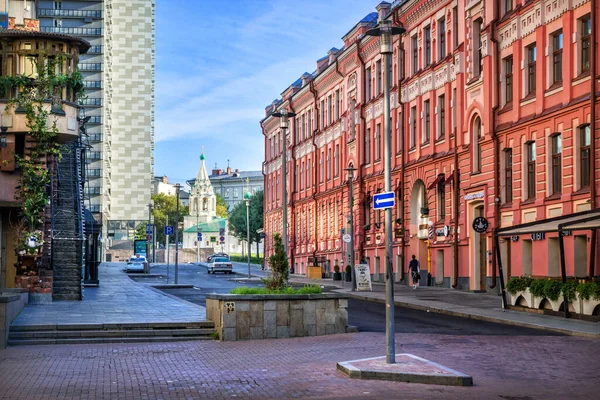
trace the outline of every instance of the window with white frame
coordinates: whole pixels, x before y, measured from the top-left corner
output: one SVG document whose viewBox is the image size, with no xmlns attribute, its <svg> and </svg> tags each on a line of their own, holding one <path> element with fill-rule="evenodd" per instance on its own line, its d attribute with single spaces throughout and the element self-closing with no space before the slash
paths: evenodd
<svg viewBox="0 0 600 400">
<path fill-rule="evenodd" d="M 590 125 L 586 124 L 578 128 L 579 164 L 580 175 L 579 184 L 579 189 L 590 188 L 590 171 L 591 155 L 590 151 L 591 139 L 591 132 Z"/>
<path fill-rule="evenodd" d="M 586 15 L 579 20 L 579 26 L 581 38 L 580 41 L 581 50 L 580 55 L 580 73 L 588 73 L 590 70 L 590 57 L 591 35 L 591 19 L 590 15 Z"/>
<path fill-rule="evenodd" d="M 474 42 L 473 51 L 473 75 L 475 78 L 479 78 L 483 71 L 483 53 L 482 55 L 483 47 L 482 49 L 483 43 L 481 35 L 483 31 L 483 18 L 479 18 L 474 21 L 473 26 L 473 44 Z"/>
<path fill-rule="evenodd" d="M 412 74 L 417 74 L 415 73 L 419 70 L 418 63 L 418 38 L 416 34 L 411 38 L 412 59 Z"/>
<path fill-rule="evenodd" d="M 381 157 L 381 132 L 380 127 L 381 129 L 381 124 L 376 124 L 375 137 L 374 143 L 375 149 L 375 155 L 374 159 L 376 163 L 377 162 L 380 161 Z"/>
<path fill-rule="evenodd" d="M 378 96 L 383 92 L 382 77 L 382 67 L 381 60 L 377 60 L 376 62 L 376 66 L 375 70 L 376 74 L 376 96 Z"/>
<path fill-rule="evenodd" d="M 367 128 L 365 132 L 364 145 L 364 163 L 369 165 L 370 161 L 370 137 L 371 135 L 370 128 Z"/>
<path fill-rule="evenodd" d="M 510 56 L 503 59 L 504 81 L 503 90 L 504 88 L 504 104 L 507 105 L 512 104 L 513 94 L 513 58 L 514 57 Z"/>
<path fill-rule="evenodd" d="M 366 100 L 367 102 L 371 100 L 372 94 L 371 83 L 372 77 L 371 68 L 367 67 L 365 71 L 365 88 Z"/>
<path fill-rule="evenodd" d="M 410 132 L 409 143 L 410 149 L 414 149 L 416 146 L 416 127 L 417 111 L 416 106 L 412 106 L 410 112 L 410 119 L 409 123 L 410 127 Z"/>
<path fill-rule="evenodd" d="M 474 121 L 472 130 L 473 132 L 472 138 L 473 144 L 473 173 L 477 173 L 481 171 L 482 161 L 482 150 L 481 146 L 482 132 L 482 126 L 480 117 L 476 117 Z"/>
<path fill-rule="evenodd" d="M 563 61 L 563 34 L 561 29 L 551 35 L 552 52 L 551 57 L 551 85 L 558 85 L 562 84 L 563 76 L 562 77 Z"/>
<path fill-rule="evenodd" d="M 438 40 L 437 42 L 438 46 L 438 61 L 443 60 L 446 55 L 446 23 L 444 18 L 441 18 L 438 22 L 437 28 Z"/>
<path fill-rule="evenodd" d="M 527 95 L 535 94 L 536 88 L 536 67 L 537 53 L 536 42 L 526 47 L 525 51 L 526 63 L 525 75 Z"/>
<path fill-rule="evenodd" d="M 423 38 L 424 44 L 423 49 L 424 67 L 430 66 L 431 62 L 431 30 L 430 26 L 427 26 L 427 27 L 423 29 Z"/>
<path fill-rule="evenodd" d="M 536 182 L 535 178 L 536 170 L 536 145 L 535 141 L 530 141 L 525 144 L 525 157 L 524 159 L 526 163 L 526 174 L 525 174 L 527 182 L 526 183 L 526 199 L 534 199 L 536 192 Z"/>
<path fill-rule="evenodd" d="M 561 193 L 562 185 L 562 137 L 560 133 L 556 133 L 550 137 L 551 143 L 551 163 L 552 167 L 551 172 L 551 184 L 552 182 L 551 193 L 553 194 L 557 194 Z"/>
<path fill-rule="evenodd" d="M 445 102 L 445 95 L 438 96 L 437 113 L 438 118 L 437 131 L 437 140 L 441 140 L 445 138 L 445 125 L 446 127 L 445 110 L 446 107 Z"/>
<path fill-rule="evenodd" d="M 430 139 L 430 101 L 426 99 L 423 103 L 423 126 L 422 143 L 425 144 L 429 143 Z"/>
</svg>

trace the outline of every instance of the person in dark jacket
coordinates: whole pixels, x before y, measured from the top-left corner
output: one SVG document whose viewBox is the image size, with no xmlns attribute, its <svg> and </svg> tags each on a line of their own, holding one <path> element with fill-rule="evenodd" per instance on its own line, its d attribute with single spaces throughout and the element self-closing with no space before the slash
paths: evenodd
<svg viewBox="0 0 600 400">
<path fill-rule="evenodd" d="M 414 289 L 418 288 L 417 287 L 418 281 L 420 278 L 420 264 L 415 255 L 412 255 L 412 259 L 409 264 L 409 270 L 412 276 L 413 288 Z"/>
</svg>

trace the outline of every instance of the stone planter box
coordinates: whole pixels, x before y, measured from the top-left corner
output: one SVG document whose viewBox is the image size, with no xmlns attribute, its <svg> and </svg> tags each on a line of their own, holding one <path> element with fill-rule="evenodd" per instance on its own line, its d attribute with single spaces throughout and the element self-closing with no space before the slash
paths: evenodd
<svg viewBox="0 0 600 400">
<path fill-rule="evenodd" d="M 522 296 L 526 303 L 526 305 L 522 304 L 520 305 L 530 308 L 534 308 L 533 306 L 534 300 L 529 290 L 529 288 L 528 288 L 524 291 L 520 291 L 515 293 L 514 295 L 507 292 L 505 293 L 508 293 L 510 297 L 510 304 L 514 306 L 518 305 L 519 300 L 521 296 Z"/>
<path fill-rule="evenodd" d="M 28 303 L 29 301 L 29 293 L 27 289 L 22 289 L 17 288 L 13 289 L 0 289 L 0 350 L 6 348 L 8 340 L 9 328 L 11 323 Z"/>
<path fill-rule="evenodd" d="M 207 318 L 213 322 L 221 340 L 226 341 L 313 336 L 346 333 L 348 325 L 348 315 L 347 311 L 348 295 L 328 293 L 326 294 L 298 295 L 254 295 L 206 294 L 206 310 Z"/>
<path fill-rule="evenodd" d="M 582 300 L 581 302 L 582 314 L 587 315 L 592 315 L 592 314 L 597 306 L 600 305 L 600 300 L 589 299 L 587 300 Z"/>
</svg>

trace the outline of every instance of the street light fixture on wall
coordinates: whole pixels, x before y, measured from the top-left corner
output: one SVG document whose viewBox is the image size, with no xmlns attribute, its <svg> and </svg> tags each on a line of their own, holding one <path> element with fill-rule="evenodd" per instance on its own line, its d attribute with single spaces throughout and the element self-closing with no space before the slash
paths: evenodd
<svg viewBox="0 0 600 400">
<path fill-rule="evenodd" d="M 296 113 L 288 112 L 286 108 L 282 108 L 282 109 L 272 114 L 272 116 L 280 118 L 280 129 L 282 130 L 284 143 L 282 155 L 282 203 L 283 205 L 282 210 L 283 242 L 285 254 L 288 255 L 288 239 L 287 228 L 288 224 L 287 211 L 287 132 L 289 125 L 288 118 L 296 116 Z"/>
<path fill-rule="evenodd" d="M 383 19 L 381 16 L 377 27 L 366 32 L 366 35 L 380 37 L 380 52 L 383 57 L 385 74 L 383 103 L 384 109 L 384 170 L 385 192 L 391 192 L 391 138 L 390 115 L 391 58 L 393 51 L 392 47 L 393 35 L 398 35 L 407 32 L 403 27 L 392 26 L 392 21 Z M 386 363 L 395 363 L 395 337 L 393 272 L 392 261 L 392 209 L 388 207 L 385 211 L 385 231 L 386 267 Z M 398 96 L 400 96 L 400 88 L 398 88 Z"/>
</svg>

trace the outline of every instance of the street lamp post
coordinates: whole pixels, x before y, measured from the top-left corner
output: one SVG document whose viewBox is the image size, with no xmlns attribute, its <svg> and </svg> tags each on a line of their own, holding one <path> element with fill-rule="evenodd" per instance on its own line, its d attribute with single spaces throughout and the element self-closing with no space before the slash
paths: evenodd
<svg viewBox="0 0 600 400">
<path fill-rule="evenodd" d="M 351 268 L 352 282 L 352 290 L 356 291 L 357 287 L 356 280 L 356 276 L 354 266 L 354 231 L 353 204 L 354 200 L 353 195 L 353 173 L 356 169 L 352 165 L 345 169 L 348 173 L 349 199 L 349 220 L 350 230 L 348 233 L 350 234 L 349 253 L 349 264 Z"/>
<path fill-rule="evenodd" d="M 282 108 L 281 110 L 272 114 L 275 117 L 280 117 L 280 125 L 283 135 L 283 143 L 284 143 L 282 155 L 282 202 L 283 206 L 282 210 L 283 240 L 284 250 L 287 258 L 288 252 L 288 235 L 287 231 L 288 229 L 287 206 L 287 132 L 289 126 L 288 119 L 290 117 L 295 117 L 296 113 L 288 112 L 286 108 Z"/>
<path fill-rule="evenodd" d="M 366 32 L 367 35 L 380 37 L 380 51 L 384 60 L 384 71 L 385 71 L 383 104 L 384 108 L 384 129 L 385 133 L 384 140 L 384 185 L 386 193 L 391 191 L 391 138 L 390 115 L 391 57 L 393 52 L 392 45 L 392 35 L 405 33 L 405 29 L 401 27 L 392 26 L 392 21 L 381 18 L 378 22 L 378 27 L 372 29 Z M 392 209 L 388 207 L 385 211 L 385 237 L 386 259 L 386 361 L 388 364 L 395 363 L 395 345 L 394 302 L 393 271 L 392 262 Z M 400 89 L 397 94 L 400 95 Z"/>
<path fill-rule="evenodd" d="M 175 243 L 176 247 L 175 252 L 175 272 L 174 283 L 178 285 L 178 260 L 179 238 L 179 202 L 180 190 L 181 186 L 178 182 L 175 186 L 176 190 L 176 206 L 175 237 Z"/>
<path fill-rule="evenodd" d="M 252 278 L 251 277 L 250 256 L 251 245 L 250 244 L 250 202 L 251 196 L 250 192 L 246 192 L 244 195 L 244 199 L 246 203 L 247 213 L 247 240 L 248 252 L 247 256 L 248 268 L 248 279 Z"/>
<path fill-rule="evenodd" d="M 148 224 L 152 225 L 152 237 L 154 237 L 154 227 L 152 219 L 152 212 L 154 205 L 154 201 L 150 199 L 150 203 L 148 205 L 149 210 L 148 219 Z M 153 242 L 153 238 L 151 242 L 149 242 L 147 239 L 146 243 L 146 253 L 147 259 L 149 259 L 150 253 L 150 246 Z M 154 259 L 152 259 L 153 264 L 154 263 Z"/>
</svg>

